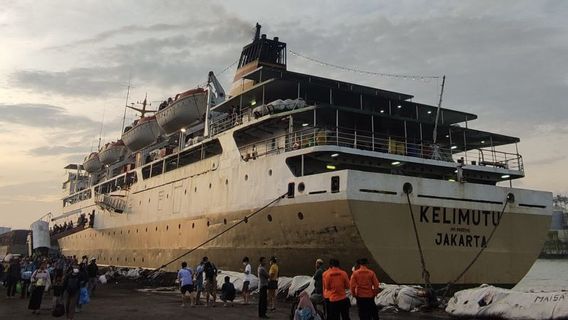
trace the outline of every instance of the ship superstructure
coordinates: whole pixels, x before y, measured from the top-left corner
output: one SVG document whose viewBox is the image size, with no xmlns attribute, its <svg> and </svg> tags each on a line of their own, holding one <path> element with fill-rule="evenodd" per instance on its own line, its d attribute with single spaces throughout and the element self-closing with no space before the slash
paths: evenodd
<svg viewBox="0 0 568 320">
<path fill-rule="evenodd" d="M 360 257 L 369 257 L 384 282 L 423 283 L 417 237 L 421 243 L 422 253 L 433 284 L 452 282 L 482 248 L 486 247 L 476 262 L 459 280 L 460 285 L 485 283 L 512 285 L 521 279 L 538 256 L 550 223 L 552 194 L 545 192 L 497 186 L 501 182 L 525 177 L 520 153 L 499 151 L 498 146 L 518 144 L 519 138 L 469 128 L 477 115 L 413 102 L 411 95 L 289 71 L 286 65 L 286 45 L 277 38 L 269 39 L 258 28 L 252 43 L 244 47 L 228 97 L 214 76 L 210 73 L 207 88 L 190 90 L 163 104 L 154 116 L 142 118 L 124 132 L 122 139 L 87 157 L 84 166 L 89 183 L 84 189 L 73 189 L 63 200 L 63 214 L 53 219 L 52 224 L 74 221 L 82 214 L 93 218 L 92 227 L 74 227 L 53 236 L 63 253 L 94 256 L 103 264 L 154 268 L 222 232 L 251 213 L 283 195 L 282 199 L 237 227 L 208 243 L 186 259 L 193 264 L 206 254 L 221 268 L 237 269 L 243 256 L 255 257 L 273 255 L 280 257 L 283 271 L 288 274 L 311 273 L 314 259 L 337 257 L 347 266 Z M 74 176 L 87 177 L 79 165 Z"/>
</svg>

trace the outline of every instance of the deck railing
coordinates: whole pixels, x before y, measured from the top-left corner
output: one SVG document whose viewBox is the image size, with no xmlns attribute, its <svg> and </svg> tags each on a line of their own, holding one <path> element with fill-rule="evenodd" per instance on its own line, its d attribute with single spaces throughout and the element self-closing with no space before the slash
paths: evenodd
<svg viewBox="0 0 568 320">
<path fill-rule="evenodd" d="M 523 172 L 522 157 L 518 154 L 486 149 L 478 149 L 465 152 L 455 152 L 450 148 L 435 145 L 425 142 L 410 142 L 403 137 L 387 136 L 377 133 L 340 128 L 310 128 L 259 141 L 239 148 L 243 159 L 247 160 L 272 154 L 317 146 L 332 145 L 389 154 L 394 154 L 419 158 L 462 163 L 466 165 L 475 165 L 501 168 Z"/>
</svg>

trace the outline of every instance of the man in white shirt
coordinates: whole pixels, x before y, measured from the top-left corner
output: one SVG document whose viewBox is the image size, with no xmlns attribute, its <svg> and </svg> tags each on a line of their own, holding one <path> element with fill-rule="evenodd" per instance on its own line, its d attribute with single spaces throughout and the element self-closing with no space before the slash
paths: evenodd
<svg viewBox="0 0 568 320">
<path fill-rule="evenodd" d="M 249 258 L 245 256 L 242 261 L 244 266 L 244 280 L 242 289 L 243 299 L 244 300 L 243 304 L 247 305 L 249 304 L 250 296 L 250 284 L 252 280 L 252 270 L 251 266 L 249 262 Z"/>
<path fill-rule="evenodd" d="M 187 267 L 187 262 L 182 262 L 181 267 L 182 267 L 178 272 L 178 277 L 177 279 L 180 285 L 180 289 L 182 296 L 182 307 L 185 307 L 185 302 L 188 297 L 190 300 L 190 305 L 194 307 L 194 300 L 192 292 L 193 292 L 193 271 Z"/>
</svg>

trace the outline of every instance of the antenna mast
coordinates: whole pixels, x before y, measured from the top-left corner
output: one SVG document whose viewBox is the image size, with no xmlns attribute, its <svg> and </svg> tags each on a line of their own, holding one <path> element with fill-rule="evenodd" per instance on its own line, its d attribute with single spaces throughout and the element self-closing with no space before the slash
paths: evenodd
<svg viewBox="0 0 568 320">
<path fill-rule="evenodd" d="M 124 112 L 122 121 L 122 125 L 121 134 L 124 130 L 125 124 L 125 122 L 126 113 L 128 105 L 129 91 L 131 87 L 131 77 L 129 77 L 129 81 L 128 85 L 126 98 Z"/>
<path fill-rule="evenodd" d="M 106 108 L 107 107 L 103 108 L 103 113 L 102 118 L 100 131 L 99 135 L 97 151 L 100 150 L 101 143 L 101 139 L 104 125 L 104 120 Z"/>
<path fill-rule="evenodd" d="M 433 144 L 436 144 L 437 138 L 437 129 L 440 112 L 442 101 L 445 84 L 446 75 L 443 75 L 442 80 L 441 90 L 438 103 L 436 115 L 434 128 L 433 133 Z"/>
</svg>

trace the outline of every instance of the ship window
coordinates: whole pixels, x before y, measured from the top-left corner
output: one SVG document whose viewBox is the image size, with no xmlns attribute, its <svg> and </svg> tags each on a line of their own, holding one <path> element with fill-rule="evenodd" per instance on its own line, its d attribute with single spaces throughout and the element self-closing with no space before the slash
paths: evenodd
<svg viewBox="0 0 568 320">
<path fill-rule="evenodd" d="M 270 176 L 272 176 L 272 169 L 269 169 L 268 174 Z"/>
<path fill-rule="evenodd" d="M 166 163 L 165 172 L 168 172 L 177 169 L 178 165 L 178 156 L 176 155 L 166 159 L 165 162 Z"/>
<path fill-rule="evenodd" d="M 155 229 L 156 233 L 158 231 L 158 227 L 156 225 Z"/>
<path fill-rule="evenodd" d="M 227 219 L 224 219 L 223 221 L 226 226 L 227 223 Z"/>
<path fill-rule="evenodd" d="M 268 221 L 271 222 L 272 222 L 272 217 L 269 213 L 267 216 Z"/>
<path fill-rule="evenodd" d="M 289 198 L 294 198 L 295 188 L 295 184 L 294 182 L 290 182 L 288 185 L 288 189 L 287 196 Z"/>
<path fill-rule="evenodd" d="M 226 185 L 228 185 L 228 179 L 226 179 L 225 182 Z"/>
<path fill-rule="evenodd" d="M 178 168 L 184 166 L 185 166 L 198 161 L 201 159 L 201 149 L 191 149 L 193 150 L 188 150 L 181 153 L 180 153 L 179 157 L 179 161 Z"/>
<path fill-rule="evenodd" d="M 246 174 L 244 178 L 246 182 L 248 179 L 248 175 L 247 176 Z"/>
<path fill-rule="evenodd" d="M 302 220 L 303 220 L 304 216 L 302 212 L 298 212 L 298 214 L 297 214 L 299 219 Z"/>
<path fill-rule="evenodd" d="M 340 177 L 338 176 L 333 176 L 331 179 L 331 192 L 334 193 L 339 192 L 340 184 Z"/>
<path fill-rule="evenodd" d="M 151 174 L 152 177 L 162 174 L 163 170 L 163 161 L 162 161 L 155 163 L 152 165 Z"/>
<path fill-rule="evenodd" d="M 150 176 L 151 165 L 148 165 L 142 168 L 142 175 L 143 179 L 148 179 Z"/>
<path fill-rule="evenodd" d="M 203 153 L 204 159 L 217 155 L 220 155 L 222 152 L 222 148 L 220 143 L 218 140 L 214 140 L 210 142 L 203 146 Z"/>
<path fill-rule="evenodd" d="M 142 257 L 142 261 L 143 263 L 145 259 L 143 258 L 145 257 Z"/>
<path fill-rule="evenodd" d="M 194 190 L 194 192 L 197 192 L 197 187 L 195 187 Z"/>
<path fill-rule="evenodd" d="M 169 225 L 166 226 L 166 231 L 169 230 Z"/>
<path fill-rule="evenodd" d="M 207 221 L 207 225 L 209 228 L 210 224 L 210 221 Z"/>
<path fill-rule="evenodd" d="M 209 189 L 213 188 L 212 187 L 212 184 L 210 182 L 209 184 Z"/>
<path fill-rule="evenodd" d="M 305 191 L 305 184 L 302 182 L 301 181 L 298 185 L 298 191 L 301 192 Z"/>
<path fill-rule="evenodd" d="M 192 223 L 192 228 L 195 228 L 195 223 Z"/>
</svg>

